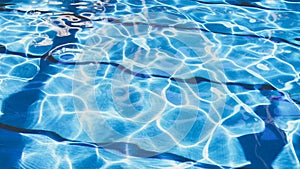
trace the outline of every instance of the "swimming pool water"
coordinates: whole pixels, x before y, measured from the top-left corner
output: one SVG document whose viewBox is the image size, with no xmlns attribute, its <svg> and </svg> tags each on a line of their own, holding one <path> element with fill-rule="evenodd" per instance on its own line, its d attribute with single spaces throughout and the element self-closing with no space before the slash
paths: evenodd
<svg viewBox="0 0 300 169">
<path fill-rule="evenodd" d="M 165 168 L 251 168 L 298 169 L 300 153 L 299 129 L 300 109 L 300 88 L 299 84 L 300 66 L 300 3 L 292 0 L 201 0 L 71 0 L 56 1 L 52 0 L 30 1 L 0 0 L 0 168 L 7 169 L 20 168 L 29 169 L 72 168 L 76 169 L 119 168 L 133 169 L 150 168 L 156 169 Z"/>
</svg>

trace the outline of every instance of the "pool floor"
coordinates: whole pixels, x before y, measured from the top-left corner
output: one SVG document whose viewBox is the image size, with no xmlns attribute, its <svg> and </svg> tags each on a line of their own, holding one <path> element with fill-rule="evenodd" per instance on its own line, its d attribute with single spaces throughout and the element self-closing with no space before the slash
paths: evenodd
<svg viewBox="0 0 300 169">
<path fill-rule="evenodd" d="M 208 168 L 299 169 L 300 145 L 300 25 L 300 2 L 286 0 L 202 0 L 99 0 L 65 0 L 61 1 L 49 0 L 33 1 L 1 0 L 0 6 L 0 168 L 7 169 L 68 169 L 97 169 L 101 168 L 114 169 L 160 169 L 171 168 L 186 169 Z"/>
</svg>

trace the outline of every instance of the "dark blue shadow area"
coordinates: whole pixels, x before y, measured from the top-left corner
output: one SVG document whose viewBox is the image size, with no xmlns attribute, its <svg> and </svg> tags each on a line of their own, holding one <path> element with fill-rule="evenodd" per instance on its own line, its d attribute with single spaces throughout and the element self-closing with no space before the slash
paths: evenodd
<svg viewBox="0 0 300 169">
<path fill-rule="evenodd" d="M 275 126 L 273 117 L 275 117 L 274 112 L 276 106 L 273 102 L 270 106 L 258 106 L 255 111 L 265 122 L 265 129 L 263 132 L 255 134 L 247 135 L 238 138 L 244 150 L 246 157 L 252 164 L 245 167 L 256 169 L 272 169 L 272 163 L 275 159 L 278 154 L 282 151 L 283 147 L 287 144 L 287 140 L 286 135 L 283 130 L 280 129 Z"/>
<path fill-rule="evenodd" d="M 21 135 L 15 132 L 13 132 L 0 128 L 0 168 L 3 169 L 16 169 L 20 168 L 18 160 L 21 159 L 24 146 L 26 144 L 23 140 Z"/>
<path fill-rule="evenodd" d="M 55 74 L 60 70 L 55 70 L 51 65 L 53 62 L 42 58 L 40 61 L 40 70 L 36 76 L 31 80 L 27 84 L 27 85 L 17 92 L 12 94 L 8 97 L 3 100 L 3 104 L 1 108 L 3 115 L 0 116 L 0 169 L 14 169 L 20 168 L 18 161 L 21 159 L 23 149 L 26 144 L 23 140 L 21 135 L 16 132 L 11 132 L 8 126 L 6 125 L 10 125 L 14 127 L 26 128 L 31 124 L 35 124 L 34 113 L 27 110 L 32 104 L 45 96 L 45 95 L 41 90 L 45 84 L 51 77 L 51 75 Z M 69 43 L 76 43 L 75 32 L 78 29 L 70 29 L 71 35 L 67 37 L 54 37 L 53 42 L 53 47 L 64 44 Z M 27 56 L 26 54 L 9 52 L 5 48 L 0 46 L 0 53 L 17 54 L 21 57 Z M 72 1 L 68 1 L 69 5 L 64 0 L 64 6 L 75 8 L 69 4 L 77 1 L 77 0 Z M 10 3 L 12 4 L 16 1 L 8 1 L 0 1 L 0 3 Z"/>
</svg>

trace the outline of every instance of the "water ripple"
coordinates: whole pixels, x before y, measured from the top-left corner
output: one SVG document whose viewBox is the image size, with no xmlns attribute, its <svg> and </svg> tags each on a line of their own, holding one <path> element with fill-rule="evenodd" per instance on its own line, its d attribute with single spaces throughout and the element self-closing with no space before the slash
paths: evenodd
<svg viewBox="0 0 300 169">
<path fill-rule="evenodd" d="M 258 0 L 254 1 L 216 0 L 212 1 L 200 0 L 183 1 L 179 0 L 169 1 L 161 0 L 147 1 L 117 0 L 27 1 L 3 0 L 0 5 L 0 129 L 0 136 L 8 135 L 0 143 L 3 149 L 0 162 L 5 164 L 4 168 L 87 168 L 237 168 L 241 167 L 260 168 L 299 168 L 299 148 L 298 144 L 300 109 L 299 62 L 299 3 L 287 0 L 281 1 Z M 14 163 L 11 159 L 12 155 L 6 152 L 16 152 Z"/>
</svg>

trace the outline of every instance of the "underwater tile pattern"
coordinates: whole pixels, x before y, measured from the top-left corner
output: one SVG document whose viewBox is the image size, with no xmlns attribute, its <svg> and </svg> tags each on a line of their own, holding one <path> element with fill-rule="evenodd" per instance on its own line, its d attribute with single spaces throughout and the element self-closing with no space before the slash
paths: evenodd
<svg viewBox="0 0 300 169">
<path fill-rule="evenodd" d="M 75 169 L 122 168 L 126 169 L 199 168 L 212 168 L 299 169 L 300 145 L 299 135 L 300 103 L 300 2 L 288 0 L 202 0 L 66 0 L 60 1 L 48 0 L 34 1 L 0 0 L 0 157 L 0 166 L 5 169 L 23 168 L 28 169 L 68 168 Z"/>
</svg>

